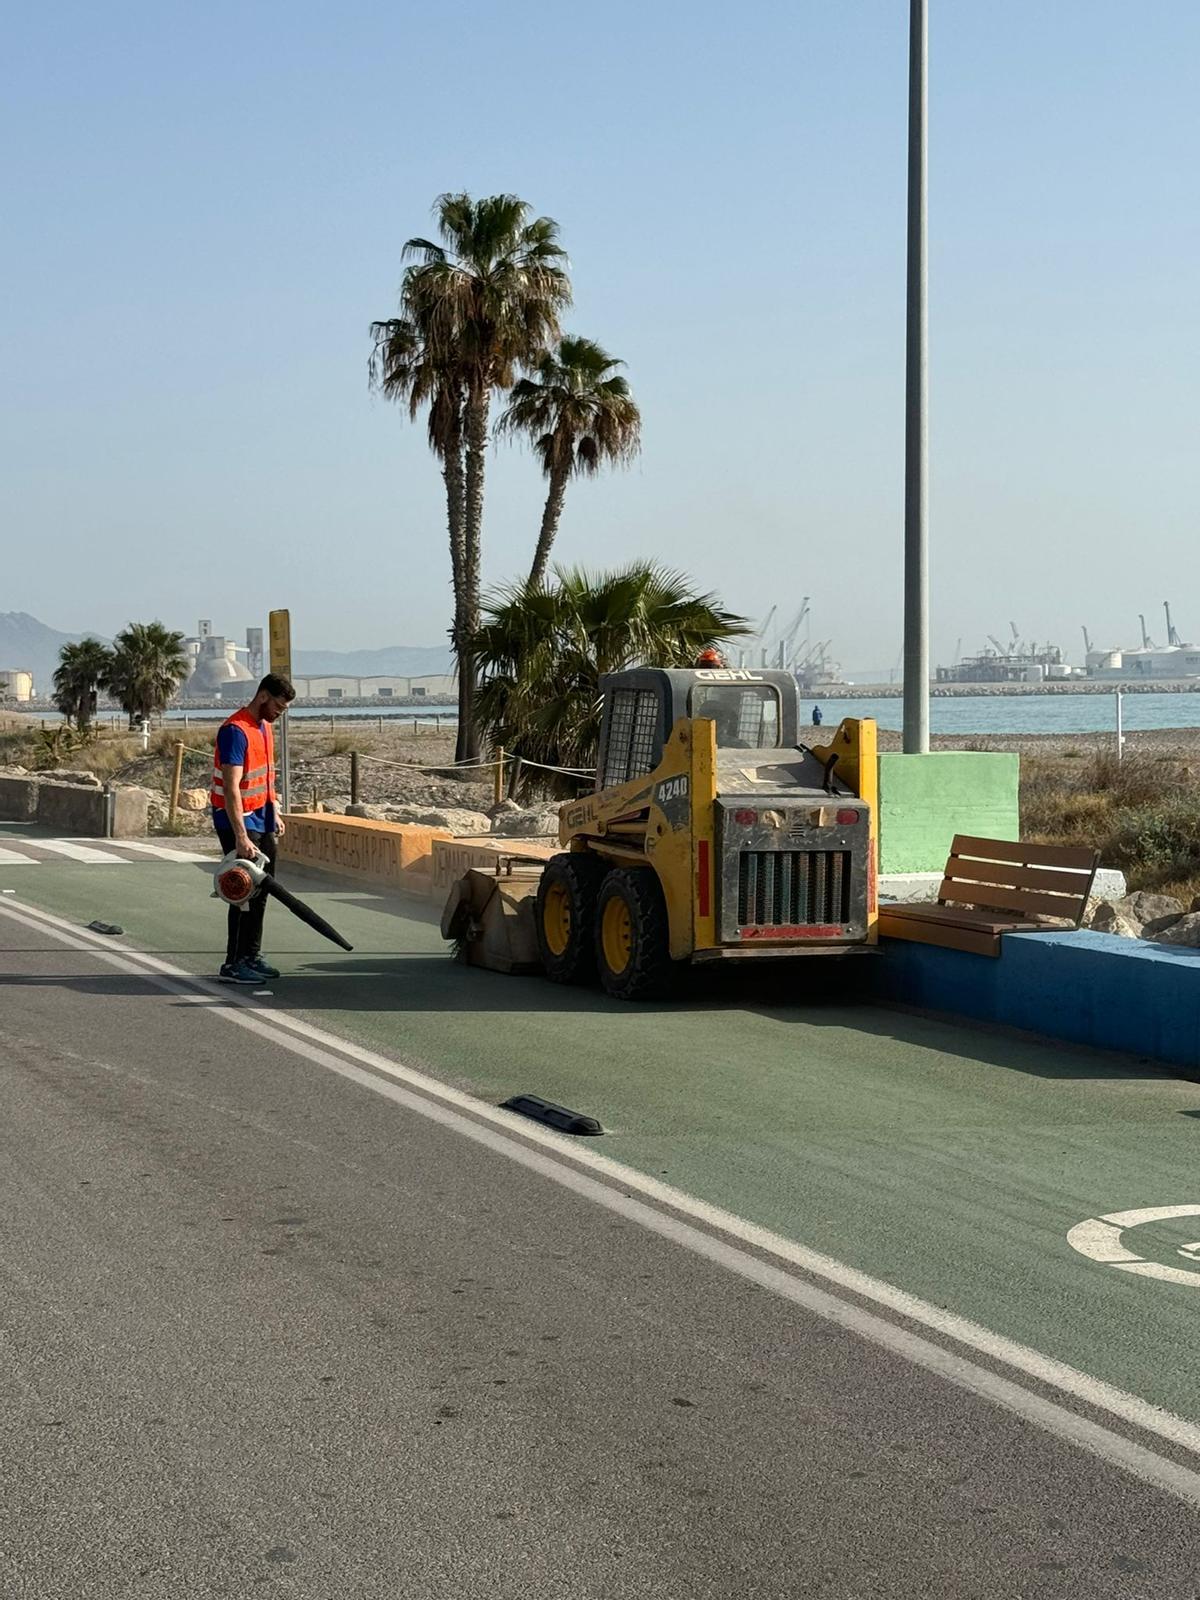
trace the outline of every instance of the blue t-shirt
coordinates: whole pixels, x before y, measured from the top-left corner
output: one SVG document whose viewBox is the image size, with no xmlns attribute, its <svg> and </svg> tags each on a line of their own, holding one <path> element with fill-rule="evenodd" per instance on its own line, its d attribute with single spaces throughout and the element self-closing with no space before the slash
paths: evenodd
<svg viewBox="0 0 1200 1600">
<path fill-rule="evenodd" d="M 217 737 L 217 755 L 220 764 L 245 767 L 248 745 L 245 733 L 235 724 L 226 724 L 219 729 Z M 269 799 L 261 808 L 243 813 L 247 833 L 272 833 L 277 831 L 275 807 Z M 233 828 L 226 812 L 213 809 L 214 825 L 218 833 L 233 839 Z M 260 722 L 260 729 L 266 739 L 267 733 L 265 725 Z"/>
</svg>

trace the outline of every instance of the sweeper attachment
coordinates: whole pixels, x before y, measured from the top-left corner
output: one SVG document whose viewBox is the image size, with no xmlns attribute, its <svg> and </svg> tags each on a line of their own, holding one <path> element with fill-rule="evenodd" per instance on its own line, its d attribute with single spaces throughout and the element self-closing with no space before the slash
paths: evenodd
<svg viewBox="0 0 1200 1600">
<path fill-rule="evenodd" d="M 260 860 L 241 859 L 233 851 L 223 858 L 216 871 L 213 897 L 244 911 L 251 900 L 264 893 L 278 901 L 293 914 L 320 934 L 346 951 L 351 951 L 353 947 L 323 918 L 269 875 Z"/>
</svg>

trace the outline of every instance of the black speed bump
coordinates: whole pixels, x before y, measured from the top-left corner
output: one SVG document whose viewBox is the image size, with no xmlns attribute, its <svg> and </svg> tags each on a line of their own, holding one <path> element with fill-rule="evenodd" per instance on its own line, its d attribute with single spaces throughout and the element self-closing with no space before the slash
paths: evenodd
<svg viewBox="0 0 1200 1600">
<path fill-rule="evenodd" d="M 595 1136 L 603 1134 L 603 1128 L 596 1119 L 550 1102 L 536 1095 L 523 1094 L 514 1096 L 502 1103 L 501 1109 L 508 1109 L 566 1133 L 581 1136 Z"/>
</svg>

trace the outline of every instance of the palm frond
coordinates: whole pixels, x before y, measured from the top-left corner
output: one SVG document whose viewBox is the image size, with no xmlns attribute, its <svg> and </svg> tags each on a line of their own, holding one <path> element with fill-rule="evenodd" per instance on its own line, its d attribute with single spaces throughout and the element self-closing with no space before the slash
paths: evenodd
<svg viewBox="0 0 1200 1600">
<path fill-rule="evenodd" d="M 650 563 L 636 562 L 618 571 L 593 574 L 582 568 L 555 568 L 551 587 L 528 583 L 509 585 L 484 597 L 482 624 L 474 639 L 473 656 L 482 676 L 476 707 L 482 727 L 492 741 L 526 761 L 571 768 L 594 766 L 600 723 L 602 674 L 635 665 L 679 666 L 691 663 L 704 646 L 751 630 L 747 620 L 725 610 L 713 594 L 697 594 L 686 577 Z M 532 771 L 526 783 L 559 794 L 575 792 L 578 786 L 572 779 L 539 777 Z"/>
</svg>

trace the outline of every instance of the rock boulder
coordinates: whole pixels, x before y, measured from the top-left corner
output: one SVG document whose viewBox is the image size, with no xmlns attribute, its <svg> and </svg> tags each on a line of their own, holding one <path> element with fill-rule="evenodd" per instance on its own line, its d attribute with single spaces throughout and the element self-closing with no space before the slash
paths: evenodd
<svg viewBox="0 0 1200 1600">
<path fill-rule="evenodd" d="M 1127 895 L 1121 904 L 1128 915 L 1144 925 L 1158 919 L 1183 916 L 1187 908 L 1176 897 L 1143 890 Z"/>
<path fill-rule="evenodd" d="M 425 826 L 447 829 L 456 836 L 470 836 L 489 832 L 491 825 L 489 817 L 484 813 L 462 808 L 444 808 L 415 805 L 391 805 L 385 808 L 385 819 L 392 822 L 418 824 Z"/>
<path fill-rule="evenodd" d="M 104 786 L 98 776 L 90 770 L 72 769 L 50 769 L 38 771 L 35 775 L 38 779 L 62 783 L 68 783 L 97 788 Z"/>
<path fill-rule="evenodd" d="M 1126 912 L 1121 903 L 1102 902 L 1096 907 L 1088 925 L 1093 931 L 1137 938 L 1141 931 L 1141 925 Z"/>
<path fill-rule="evenodd" d="M 1200 912 L 1192 912 L 1183 916 L 1172 925 L 1154 936 L 1154 941 L 1173 946 L 1200 948 Z"/>
<path fill-rule="evenodd" d="M 491 823 L 491 832 L 496 836 L 530 838 L 557 837 L 559 828 L 558 805 L 554 804 L 525 809 L 503 810 L 494 813 Z"/>
</svg>

